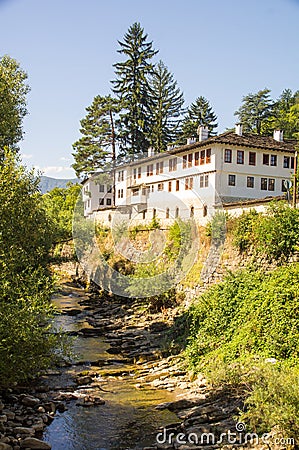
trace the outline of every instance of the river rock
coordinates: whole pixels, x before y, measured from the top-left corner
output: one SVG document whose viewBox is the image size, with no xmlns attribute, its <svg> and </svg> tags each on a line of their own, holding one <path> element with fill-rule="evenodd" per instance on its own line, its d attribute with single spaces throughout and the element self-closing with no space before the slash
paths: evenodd
<svg viewBox="0 0 299 450">
<path fill-rule="evenodd" d="M 38 450 L 49 450 L 52 448 L 50 444 L 47 443 L 36 438 L 29 437 L 27 438 L 26 438 L 20 442 L 21 448 L 35 449 Z"/>
<path fill-rule="evenodd" d="M 29 395 L 25 395 L 22 399 L 22 404 L 26 406 L 33 407 L 39 404 L 40 402 L 41 401 L 37 398 Z"/>
<path fill-rule="evenodd" d="M 19 434 L 23 435 L 21 434 L 33 435 L 35 431 L 34 429 L 26 427 L 15 427 L 14 430 L 15 433 Z"/>
<path fill-rule="evenodd" d="M 0 450 L 12 450 L 12 446 L 6 443 L 2 442 L 0 442 Z"/>
</svg>

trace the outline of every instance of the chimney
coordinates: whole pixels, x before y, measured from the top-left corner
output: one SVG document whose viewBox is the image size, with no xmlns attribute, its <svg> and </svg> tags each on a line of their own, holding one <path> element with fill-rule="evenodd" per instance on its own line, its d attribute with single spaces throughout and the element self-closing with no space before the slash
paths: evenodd
<svg viewBox="0 0 299 450">
<path fill-rule="evenodd" d="M 197 132 L 199 136 L 199 140 L 200 142 L 205 140 L 208 139 L 209 135 L 209 131 L 208 127 L 200 125 L 197 130 Z"/>
<path fill-rule="evenodd" d="M 187 138 L 187 145 L 188 145 L 192 144 L 196 142 L 196 138 L 192 137 L 191 138 Z"/>
<path fill-rule="evenodd" d="M 154 156 L 155 152 L 154 148 L 153 147 L 149 147 L 148 150 L 148 157 Z"/>
<path fill-rule="evenodd" d="M 241 123 L 237 123 L 235 126 L 235 134 L 240 135 L 238 136 L 242 136 L 243 131 L 243 127 Z"/>
<path fill-rule="evenodd" d="M 283 131 L 281 130 L 274 130 L 273 135 L 274 140 L 275 140 L 279 142 L 283 142 Z"/>
</svg>

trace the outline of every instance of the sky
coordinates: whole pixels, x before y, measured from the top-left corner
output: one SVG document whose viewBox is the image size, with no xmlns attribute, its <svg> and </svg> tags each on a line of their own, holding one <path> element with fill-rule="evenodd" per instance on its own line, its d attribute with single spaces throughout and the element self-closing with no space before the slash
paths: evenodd
<svg viewBox="0 0 299 450">
<path fill-rule="evenodd" d="M 206 0 L 112 0 L 0 0 L 0 57 L 7 54 L 16 59 L 27 73 L 31 91 L 28 97 L 28 115 L 24 121 L 25 136 L 20 145 L 23 161 L 29 166 L 37 167 L 45 175 L 56 178 L 71 178 L 76 176 L 70 166 L 73 162 L 72 145 L 80 136 L 80 121 L 86 114 L 85 108 L 91 104 L 94 96 L 111 94 L 111 80 L 115 79 L 113 64 L 124 59 L 117 51 L 125 33 L 134 22 L 140 22 L 155 49 L 159 50 L 156 61 L 161 59 L 173 74 L 184 94 L 186 107 L 201 95 L 208 99 L 218 118 L 218 134 L 235 125 L 236 119 L 234 112 L 240 107 L 243 96 L 265 88 L 271 89 L 272 98 L 277 99 L 285 88 L 299 90 L 299 0 L 214 0 L 210 2 Z"/>
</svg>

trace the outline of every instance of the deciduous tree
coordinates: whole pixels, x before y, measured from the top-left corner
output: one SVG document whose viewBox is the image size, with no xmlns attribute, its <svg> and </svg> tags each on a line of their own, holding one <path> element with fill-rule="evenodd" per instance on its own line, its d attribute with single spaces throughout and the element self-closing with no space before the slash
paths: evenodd
<svg viewBox="0 0 299 450">
<path fill-rule="evenodd" d="M 23 135 L 22 122 L 27 113 L 26 100 L 26 96 L 30 90 L 28 85 L 26 83 L 27 75 L 21 68 L 18 62 L 6 54 L 0 59 L 0 158 L 4 157 L 3 156 L 4 147 L 7 146 L 12 150 L 16 151 L 18 142 L 22 139 Z"/>
</svg>

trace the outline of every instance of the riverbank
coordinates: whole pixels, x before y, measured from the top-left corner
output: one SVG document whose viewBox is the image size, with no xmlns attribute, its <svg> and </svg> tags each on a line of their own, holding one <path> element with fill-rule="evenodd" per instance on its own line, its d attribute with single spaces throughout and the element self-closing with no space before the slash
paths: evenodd
<svg viewBox="0 0 299 450">
<path fill-rule="evenodd" d="M 169 411 L 173 413 L 172 422 L 163 425 L 162 421 L 151 436 L 151 446 L 135 448 L 192 448 L 174 442 L 169 443 L 169 433 L 173 434 L 173 442 L 178 434 L 183 433 L 187 436 L 191 433 L 203 434 L 212 432 L 216 443 L 224 432 L 237 430 L 234 418 L 242 406 L 242 398 L 235 392 L 213 391 L 202 375 L 194 376 L 187 371 L 181 356 L 162 357 L 165 350 L 165 334 L 172 327 L 180 307 L 157 313 L 150 313 L 141 302 L 114 298 L 89 291 L 79 303 L 86 313 L 85 321 L 88 325 L 73 333 L 80 337 L 102 339 L 107 343 L 106 357 L 90 361 L 79 361 L 76 368 L 80 369 L 74 379 L 77 386 L 73 386 L 74 391 L 80 386 L 89 391 L 89 396 L 85 401 L 87 407 L 92 405 L 94 395 L 97 402 L 98 396 L 104 401 L 106 392 L 114 386 L 112 381 L 134 386 L 136 398 L 144 392 L 151 391 L 159 396 L 159 391 L 163 390 L 172 394 L 172 400 L 155 405 L 156 411 Z M 157 442 L 157 437 L 161 432 L 168 436 L 165 443 Z M 76 309 L 71 309 L 68 314 L 76 317 Z M 60 400 L 67 400 L 71 397 L 61 395 Z M 68 283 L 68 289 L 73 289 L 72 284 Z"/>
</svg>

